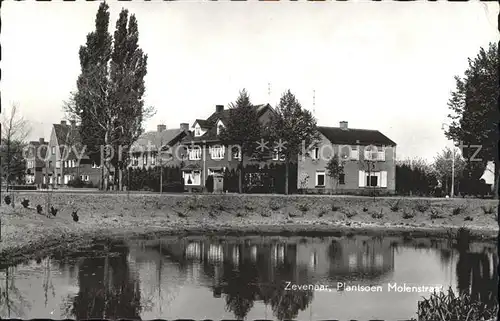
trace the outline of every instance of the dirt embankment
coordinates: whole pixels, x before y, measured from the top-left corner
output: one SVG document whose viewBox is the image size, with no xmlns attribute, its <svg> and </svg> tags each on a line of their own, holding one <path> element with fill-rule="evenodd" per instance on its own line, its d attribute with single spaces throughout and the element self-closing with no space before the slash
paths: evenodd
<svg viewBox="0 0 500 321">
<path fill-rule="evenodd" d="M 96 194 L 34 193 L 16 193 L 15 209 L 2 203 L 0 210 L 1 226 L 0 261 L 5 264 L 35 256 L 42 256 L 54 250 L 69 250 L 87 245 L 95 239 L 114 237 L 153 237 L 176 234 L 256 234 L 317 235 L 349 233 L 395 235 L 442 237 L 452 236 L 459 227 L 466 227 L 471 230 L 474 237 L 490 240 L 496 239 L 498 233 L 497 214 L 497 200 L 447 199 L 426 200 L 406 198 L 396 199 L 374 198 L 344 198 L 324 196 L 319 197 L 264 195 L 157 195 Z M 51 205 L 58 209 L 56 217 L 44 215 L 49 196 Z M 20 202 L 23 198 L 30 199 L 29 209 L 23 208 Z M 38 203 L 43 206 L 44 216 L 36 213 L 35 208 Z M 78 209 L 79 222 L 74 222 L 70 214 Z"/>
</svg>

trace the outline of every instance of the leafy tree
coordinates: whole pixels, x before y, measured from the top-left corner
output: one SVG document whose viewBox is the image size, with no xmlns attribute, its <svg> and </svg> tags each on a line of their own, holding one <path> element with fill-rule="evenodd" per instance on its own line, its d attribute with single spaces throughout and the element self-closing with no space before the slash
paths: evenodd
<svg viewBox="0 0 500 321">
<path fill-rule="evenodd" d="M 114 46 L 112 37 L 108 31 L 109 23 L 109 7 L 104 1 L 99 7 L 95 22 L 96 30 L 88 34 L 86 45 L 82 46 L 79 52 L 81 71 L 77 81 L 77 89 L 65 105 L 65 109 L 71 116 L 80 121 L 80 135 L 90 157 L 93 161 L 102 163 L 102 188 L 108 190 L 109 174 L 113 165 L 123 170 L 123 163 L 119 161 L 118 152 L 122 157 L 125 152 L 116 147 L 125 144 L 129 145 L 142 133 L 141 125 L 144 119 L 154 113 L 152 108 L 144 109 L 142 98 L 144 91 L 144 77 L 146 73 L 147 56 L 139 49 L 137 43 L 138 39 L 137 22 L 133 14 L 130 18 L 127 26 L 128 11 L 123 8 L 117 23 Z"/>
<path fill-rule="evenodd" d="M 467 161 L 467 170 L 477 176 L 482 174 L 481 170 L 474 169 L 481 165 L 483 171 L 487 160 L 493 160 L 495 164 L 495 181 L 494 185 L 495 197 L 497 196 L 499 172 L 498 143 L 498 124 L 499 120 L 498 105 L 499 94 L 498 45 L 494 43 L 490 43 L 487 49 L 480 48 L 478 55 L 474 59 L 468 58 L 469 65 L 463 77 L 455 76 L 456 88 L 451 94 L 448 105 L 451 112 L 448 116 L 452 122 L 445 132 L 446 136 L 456 142 L 462 142 L 464 146 L 464 156 Z M 471 159 L 476 150 L 480 145 L 480 152 Z M 482 162 L 477 161 L 482 158 Z"/>
<path fill-rule="evenodd" d="M 239 180 L 238 187 L 239 193 L 243 193 L 244 163 L 244 158 L 252 156 L 255 150 L 255 143 L 261 138 L 262 128 L 261 124 L 259 122 L 256 110 L 252 105 L 247 91 L 244 89 L 240 91 L 239 96 L 235 102 L 230 105 L 229 118 L 225 128 L 221 128 L 220 136 L 225 145 L 237 145 L 233 148 L 239 148 L 240 152 L 239 167 Z"/>
<path fill-rule="evenodd" d="M 314 147 L 319 139 L 319 134 L 317 130 L 317 125 L 315 119 L 310 111 L 303 109 L 301 105 L 294 95 L 288 89 L 282 96 L 279 104 L 276 110 L 276 115 L 271 122 L 271 139 L 275 144 L 276 148 L 280 154 L 284 155 L 285 159 L 285 195 L 289 192 L 289 169 L 291 161 L 297 161 L 298 156 L 304 152 L 303 146 Z"/>
<path fill-rule="evenodd" d="M 113 51 L 111 55 L 110 70 L 111 90 L 109 95 L 113 105 L 116 105 L 119 117 L 115 120 L 114 129 L 115 141 L 117 144 L 114 157 L 112 161 L 114 167 L 118 169 L 118 181 L 119 189 L 122 190 L 123 171 L 128 163 L 129 155 L 129 148 L 139 137 L 143 132 L 142 123 L 145 118 L 150 117 L 153 113 L 153 109 L 144 107 L 143 96 L 145 92 L 145 87 L 144 78 L 147 72 L 147 56 L 138 45 L 139 34 L 138 29 L 137 20 L 133 13 L 128 19 L 128 11 L 123 9 L 116 24 L 116 29 L 114 34 Z"/>
<path fill-rule="evenodd" d="M 326 167 L 327 174 L 331 179 L 335 181 L 335 189 L 337 188 L 339 183 L 339 179 L 342 174 L 344 174 L 344 162 L 341 161 L 337 155 L 333 155 L 328 161 Z"/>
<path fill-rule="evenodd" d="M 26 167 L 24 156 L 24 149 L 26 145 L 26 139 L 30 132 L 29 124 L 20 113 L 17 105 L 13 104 L 9 112 L 2 115 L 1 126 L 1 160 L 2 178 L 6 183 L 8 192 L 8 185 L 14 181 L 19 182 L 23 181 L 25 173 Z"/>
<path fill-rule="evenodd" d="M 447 147 L 440 153 L 436 156 L 434 160 L 433 167 L 436 172 L 437 176 L 443 183 L 445 188 L 448 195 L 450 191 L 453 165 L 453 150 Z M 455 182 L 455 193 L 457 190 L 457 185 L 465 167 L 465 161 L 457 150 L 455 150 L 454 174 Z"/>
</svg>

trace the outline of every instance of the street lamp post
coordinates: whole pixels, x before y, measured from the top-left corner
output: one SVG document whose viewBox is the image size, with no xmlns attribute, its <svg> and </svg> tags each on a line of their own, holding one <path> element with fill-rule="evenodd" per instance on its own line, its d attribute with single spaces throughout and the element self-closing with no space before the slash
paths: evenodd
<svg viewBox="0 0 500 321">
<path fill-rule="evenodd" d="M 451 186 L 450 198 L 453 198 L 454 196 L 454 190 L 455 172 L 455 145 L 453 140 L 452 158 L 452 176 L 451 181 L 452 179 Z M 444 130 L 444 127 L 447 126 L 449 127 L 449 124 L 445 123 L 442 123 L 442 130 Z"/>
</svg>

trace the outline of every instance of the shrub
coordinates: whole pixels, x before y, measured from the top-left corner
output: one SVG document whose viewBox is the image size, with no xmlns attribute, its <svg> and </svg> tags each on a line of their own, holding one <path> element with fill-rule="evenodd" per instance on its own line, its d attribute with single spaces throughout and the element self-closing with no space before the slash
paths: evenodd
<svg viewBox="0 0 500 321">
<path fill-rule="evenodd" d="M 426 202 L 417 202 L 416 206 L 415 207 L 416 210 L 422 213 L 426 212 L 430 207 L 430 202 L 428 201 L 424 201 Z"/>
<path fill-rule="evenodd" d="M 470 216 L 466 216 L 464 219 L 464 221 L 473 221 L 473 218 Z"/>
<path fill-rule="evenodd" d="M 250 204 L 245 204 L 244 209 L 245 207 L 245 210 L 249 211 L 253 211 L 255 210 L 255 206 L 254 206 Z"/>
<path fill-rule="evenodd" d="M 171 193 L 183 193 L 184 191 L 184 181 L 182 180 L 178 182 L 171 182 L 163 185 L 162 191 L 164 192 Z"/>
<path fill-rule="evenodd" d="M 209 175 L 206 180 L 205 185 L 207 192 L 212 193 L 213 191 L 214 184 L 214 180 L 212 175 Z"/>
<path fill-rule="evenodd" d="M 346 209 L 342 212 L 346 215 L 347 218 L 351 218 L 355 216 L 356 216 L 357 213 L 354 211 L 348 210 L 350 209 Z"/>
<path fill-rule="evenodd" d="M 490 214 L 494 213 L 494 207 L 490 205 L 488 206 L 482 205 L 484 206 L 481 206 L 482 211 L 483 209 L 484 214 Z"/>
<path fill-rule="evenodd" d="M 320 218 L 324 216 L 328 211 L 326 209 L 322 209 L 318 214 L 318 218 L 319 216 Z"/>
<path fill-rule="evenodd" d="M 459 215 L 464 212 L 465 208 L 464 206 L 459 206 L 455 207 L 452 211 L 452 214 L 455 215 Z"/>
<path fill-rule="evenodd" d="M 279 204 L 279 202 L 274 200 L 270 200 L 269 205 L 270 209 L 274 211 L 279 210 L 281 208 L 281 204 Z"/>
<path fill-rule="evenodd" d="M 465 321 L 486 320 L 494 320 L 498 312 L 498 304 L 492 307 L 479 301 L 473 301 L 470 295 L 466 293 L 456 296 L 451 287 L 449 287 L 447 295 L 443 292 L 436 293 L 432 293 L 429 298 L 425 298 L 418 303 L 418 320 L 461 320 Z"/>
<path fill-rule="evenodd" d="M 403 219 L 410 219 L 415 217 L 415 212 L 413 209 L 411 212 L 408 210 L 404 210 L 403 213 Z"/>
<path fill-rule="evenodd" d="M 399 211 L 400 207 L 399 206 L 400 200 L 397 200 L 396 202 L 390 205 L 390 208 L 392 212 L 396 212 Z"/>
<path fill-rule="evenodd" d="M 302 212 L 306 212 L 310 210 L 308 209 L 310 209 L 308 204 L 306 203 L 302 203 L 298 204 L 297 208 Z"/>
<path fill-rule="evenodd" d="M 441 219 L 445 217 L 439 214 L 438 210 L 431 208 L 431 212 L 430 217 L 432 219 Z"/>
<path fill-rule="evenodd" d="M 79 177 L 75 177 L 77 178 L 71 180 L 66 184 L 70 187 L 77 188 L 81 188 L 85 187 L 86 183 Z"/>
<path fill-rule="evenodd" d="M 380 213 L 378 212 L 373 212 L 371 215 L 371 217 L 375 219 L 379 219 L 383 218 L 384 214 L 383 215 L 383 210 L 381 209 Z"/>
<path fill-rule="evenodd" d="M 364 207 L 363 208 L 363 212 L 368 212 L 368 208 Z"/>
<path fill-rule="evenodd" d="M 8 195 L 4 197 L 4 201 L 6 205 L 10 205 L 11 203 L 11 197 Z"/>
<path fill-rule="evenodd" d="M 331 208 L 331 210 L 335 212 L 340 210 L 340 207 L 338 206 L 334 203 L 332 203 Z"/>
</svg>

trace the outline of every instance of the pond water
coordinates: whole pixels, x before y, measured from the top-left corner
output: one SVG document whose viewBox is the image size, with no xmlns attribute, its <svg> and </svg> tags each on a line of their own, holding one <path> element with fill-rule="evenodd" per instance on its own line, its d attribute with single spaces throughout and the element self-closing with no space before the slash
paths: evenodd
<svg viewBox="0 0 500 321">
<path fill-rule="evenodd" d="M 336 319 L 342 320 L 357 319 L 406 320 L 417 317 L 417 302 L 431 293 L 409 291 L 399 292 L 387 284 L 414 286 L 442 286 L 445 291 L 450 287 L 493 302 L 497 300 L 497 258 L 495 244 L 471 244 L 468 249 L 457 250 L 446 241 L 361 236 L 309 238 L 297 237 L 172 237 L 156 240 L 138 240 L 95 246 L 94 251 L 76 253 L 70 256 L 55 255 L 20 265 L 2 268 L 0 272 L 0 317 L 36 318 L 105 318 L 152 319 L 156 318 L 229 319 L 294 319 L 303 320 Z M 381 286 L 381 292 L 349 291 L 358 286 Z M 292 285 L 308 287 L 293 290 Z M 339 288 L 339 282 L 345 285 Z"/>
</svg>

